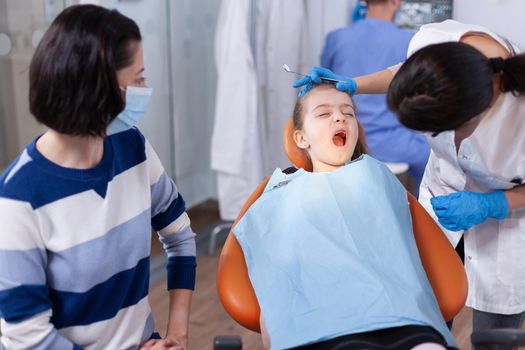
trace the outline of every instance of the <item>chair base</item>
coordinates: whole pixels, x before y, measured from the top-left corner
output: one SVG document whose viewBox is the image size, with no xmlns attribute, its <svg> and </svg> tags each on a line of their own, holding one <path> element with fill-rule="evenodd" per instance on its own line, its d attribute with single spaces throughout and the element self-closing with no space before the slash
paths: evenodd
<svg viewBox="0 0 525 350">
<path fill-rule="evenodd" d="M 221 223 L 215 226 L 212 231 L 211 231 L 209 244 L 208 249 L 208 254 L 211 255 L 215 252 L 216 245 L 217 241 L 218 234 L 225 230 L 230 230 L 232 226 L 233 222 L 224 222 L 226 223 Z"/>
<path fill-rule="evenodd" d="M 213 350 L 242 350 L 242 341 L 241 337 L 237 336 L 217 336 L 214 338 L 213 345 Z"/>
<path fill-rule="evenodd" d="M 484 330 L 475 332 L 471 336 L 471 342 L 476 348 L 476 350 L 506 350 L 515 349 L 521 346 L 525 345 L 525 331 L 520 329 L 492 329 L 490 330 Z"/>
</svg>

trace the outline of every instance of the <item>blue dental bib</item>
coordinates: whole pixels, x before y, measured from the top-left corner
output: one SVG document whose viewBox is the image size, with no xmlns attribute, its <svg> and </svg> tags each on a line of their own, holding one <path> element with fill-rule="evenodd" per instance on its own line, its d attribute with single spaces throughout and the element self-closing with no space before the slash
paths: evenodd
<svg viewBox="0 0 525 350">
<path fill-rule="evenodd" d="M 258 299 L 270 338 L 272 349 L 282 349 L 327 340 L 343 335 L 408 325 L 420 325 L 431 326 L 443 335 L 449 345 L 455 346 L 455 342 L 443 319 L 422 265 L 414 238 L 406 191 L 396 178 L 384 164 L 364 154 L 359 159 L 329 173 L 310 173 L 301 169 L 290 175 L 283 174 L 278 168 L 273 174 L 260 198 L 254 203 L 232 231 L 243 249 L 250 279 Z"/>
</svg>

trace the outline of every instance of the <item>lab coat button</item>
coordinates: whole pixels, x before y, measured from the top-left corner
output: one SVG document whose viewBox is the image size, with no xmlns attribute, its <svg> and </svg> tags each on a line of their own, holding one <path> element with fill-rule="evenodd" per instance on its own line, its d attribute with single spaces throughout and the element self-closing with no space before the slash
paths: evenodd
<svg viewBox="0 0 525 350">
<path fill-rule="evenodd" d="M 469 258 L 467 259 L 472 260 L 472 257 L 470 256 L 467 257 Z"/>
</svg>

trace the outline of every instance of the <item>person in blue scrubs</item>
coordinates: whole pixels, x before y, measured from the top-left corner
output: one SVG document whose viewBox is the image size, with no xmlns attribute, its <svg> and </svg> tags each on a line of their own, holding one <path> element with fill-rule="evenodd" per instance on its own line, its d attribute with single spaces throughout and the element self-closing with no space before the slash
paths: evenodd
<svg viewBox="0 0 525 350">
<path fill-rule="evenodd" d="M 345 76 L 360 76 L 372 73 L 406 60 L 407 49 L 413 33 L 398 28 L 392 23 L 394 16 L 400 5 L 400 0 L 367 0 L 366 18 L 358 21 L 359 17 L 353 16 L 354 23 L 346 27 L 331 32 L 326 36 L 325 44 L 321 57 L 321 65 L 337 74 Z M 396 116 L 387 109 L 385 94 L 375 95 L 355 95 L 354 99 L 358 107 L 357 116 L 365 130 L 369 153 L 377 159 L 385 162 L 404 163 L 409 163 L 409 174 L 417 180 L 414 188 L 418 189 L 429 155 L 429 147 L 423 135 L 418 134 L 401 125 Z"/>
</svg>

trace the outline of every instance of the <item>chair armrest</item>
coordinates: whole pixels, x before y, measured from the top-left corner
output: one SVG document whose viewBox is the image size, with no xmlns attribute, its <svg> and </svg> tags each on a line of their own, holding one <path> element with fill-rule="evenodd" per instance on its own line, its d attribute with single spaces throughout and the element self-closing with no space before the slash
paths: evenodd
<svg viewBox="0 0 525 350">
<path fill-rule="evenodd" d="M 413 195 L 407 193 L 412 220 L 414 237 L 417 245 L 421 261 L 433 290 L 435 296 L 437 300 L 444 319 L 448 321 L 454 318 L 464 306 L 468 290 L 468 283 L 464 267 L 454 248 L 450 243 L 441 229 Z"/>
<path fill-rule="evenodd" d="M 219 297 L 225 309 L 231 317 L 243 326 L 256 332 L 260 332 L 259 317 L 260 319 L 260 311 L 259 304 L 249 278 L 247 268 L 242 250 L 231 230 L 222 249 L 219 261 L 217 275 L 216 284 Z M 245 203 L 233 225 L 233 228 L 244 214 L 262 193 L 268 182 L 270 177 L 267 177 L 252 194 L 249 199 Z"/>
</svg>

